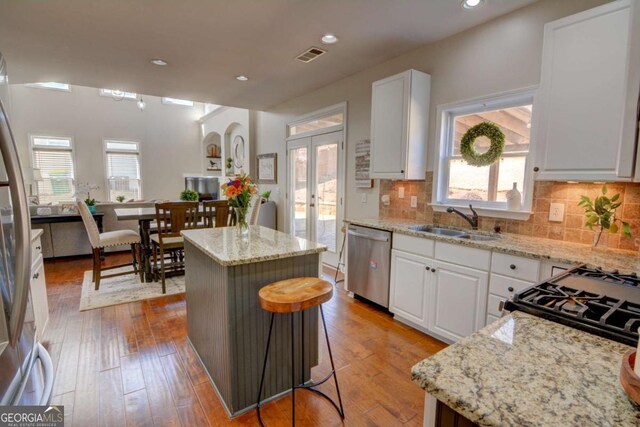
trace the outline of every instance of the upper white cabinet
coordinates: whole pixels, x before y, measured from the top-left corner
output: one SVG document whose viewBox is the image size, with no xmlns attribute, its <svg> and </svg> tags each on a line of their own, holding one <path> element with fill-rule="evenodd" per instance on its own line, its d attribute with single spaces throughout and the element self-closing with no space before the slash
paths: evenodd
<svg viewBox="0 0 640 427">
<path fill-rule="evenodd" d="M 372 92 L 371 141 L 371 178 L 390 179 L 425 179 L 426 166 L 427 134 L 429 115 L 430 75 L 414 70 L 409 70 L 373 83 Z"/>
<path fill-rule="evenodd" d="M 545 24 L 540 95 L 536 110 L 539 115 L 537 123 L 537 159 L 534 170 L 538 180 L 565 180 L 598 181 L 629 180 L 633 179 L 636 148 L 635 136 L 637 123 L 638 92 L 640 87 L 638 33 L 633 22 L 638 13 L 634 0 L 620 0 Z"/>
</svg>

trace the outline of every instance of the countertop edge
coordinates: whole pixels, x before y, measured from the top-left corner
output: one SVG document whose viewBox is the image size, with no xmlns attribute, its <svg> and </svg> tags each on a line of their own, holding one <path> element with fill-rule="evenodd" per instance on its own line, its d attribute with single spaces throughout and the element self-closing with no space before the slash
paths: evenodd
<svg viewBox="0 0 640 427">
<path fill-rule="evenodd" d="M 489 242 L 468 240 L 462 241 L 454 237 L 432 234 L 427 235 L 423 232 L 413 231 L 401 226 L 386 225 L 382 224 L 378 225 L 371 224 L 372 219 L 366 220 L 350 219 L 344 221 L 345 223 L 384 230 L 405 235 L 456 244 L 464 246 L 493 251 L 511 255 L 566 264 L 585 264 L 589 267 L 595 268 L 602 266 L 593 264 L 584 259 L 559 257 L 546 254 L 533 252 L 515 247 L 508 248 L 496 246 L 496 242 L 499 246 L 499 241 L 487 241 Z M 569 244 L 573 243 L 540 238 L 540 239 L 556 243 Z M 640 274 L 640 271 L 630 270 L 629 273 L 635 272 Z M 630 250 L 629 258 L 634 257 Z M 504 233 L 505 236 L 509 236 L 509 233 Z M 412 225 L 408 221 L 407 226 Z M 388 220 L 392 223 L 393 219 Z M 519 237 L 519 235 L 512 235 Z"/>
</svg>

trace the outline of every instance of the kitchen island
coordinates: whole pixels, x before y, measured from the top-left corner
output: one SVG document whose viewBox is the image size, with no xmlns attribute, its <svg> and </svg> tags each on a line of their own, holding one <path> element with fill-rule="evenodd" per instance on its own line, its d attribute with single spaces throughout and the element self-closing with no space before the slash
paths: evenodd
<svg viewBox="0 0 640 427">
<path fill-rule="evenodd" d="M 544 319 L 520 312 L 514 312 L 414 366 L 412 370 L 412 380 L 427 392 L 425 403 L 425 426 L 443 425 L 441 415 L 449 411 L 449 420 L 460 415 L 478 426 L 638 426 L 640 422 L 640 408 L 629 400 L 619 381 L 619 371 L 623 356 L 631 347 Z"/>
<path fill-rule="evenodd" d="M 238 415 L 255 407 L 269 325 L 269 314 L 259 307 L 258 289 L 272 282 L 301 276 L 318 277 L 320 273 L 320 253 L 326 250 L 326 246 L 260 226 L 250 226 L 249 235 L 244 238 L 238 236 L 234 227 L 188 230 L 182 232 L 185 242 L 186 295 L 188 338 L 204 365 L 229 416 Z M 276 316 L 268 366 L 262 400 L 273 398 L 289 390 L 291 385 L 291 336 L 289 316 Z M 318 310 L 314 308 L 294 315 L 297 383 L 310 380 L 310 369 L 318 363 Z"/>
</svg>

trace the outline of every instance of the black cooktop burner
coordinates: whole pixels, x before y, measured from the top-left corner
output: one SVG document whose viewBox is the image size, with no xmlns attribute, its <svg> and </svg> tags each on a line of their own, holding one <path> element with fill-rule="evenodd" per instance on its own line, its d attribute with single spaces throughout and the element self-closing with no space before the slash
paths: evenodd
<svg viewBox="0 0 640 427">
<path fill-rule="evenodd" d="M 520 310 L 631 345 L 636 345 L 638 341 L 638 329 L 640 325 L 640 280 L 635 274 L 627 275 L 584 267 L 577 267 L 515 294 L 512 299 L 505 303 L 505 310 Z"/>
</svg>

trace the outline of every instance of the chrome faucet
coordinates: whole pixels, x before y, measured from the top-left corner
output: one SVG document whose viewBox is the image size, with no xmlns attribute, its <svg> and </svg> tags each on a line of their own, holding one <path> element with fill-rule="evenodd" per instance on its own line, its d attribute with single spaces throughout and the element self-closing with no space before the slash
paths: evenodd
<svg viewBox="0 0 640 427">
<path fill-rule="evenodd" d="M 470 203 L 469 207 L 472 212 L 472 216 L 467 215 L 464 213 L 452 207 L 448 207 L 447 210 L 448 213 L 455 213 L 457 214 L 467 221 L 471 226 L 473 230 L 477 230 L 478 228 L 478 223 L 479 217 L 477 213 L 473 208 L 471 204 Z"/>
</svg>

